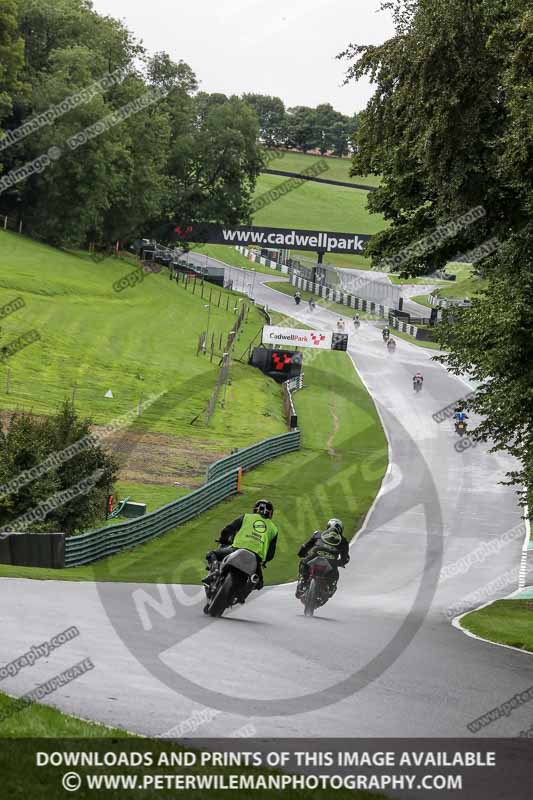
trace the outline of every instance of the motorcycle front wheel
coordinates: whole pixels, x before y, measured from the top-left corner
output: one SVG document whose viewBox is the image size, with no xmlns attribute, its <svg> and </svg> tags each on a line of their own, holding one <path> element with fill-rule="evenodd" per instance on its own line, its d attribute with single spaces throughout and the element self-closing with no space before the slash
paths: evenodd
<svg viewBox="0 0 533 800">
<path fill-rule="evenodd" d="M 310 582 L 306 595 L 304 607 L 304 616 L 313 616 L 317 603 L 317 598 L 319 590 L 317 581 L 313 578 Z"/>
</svg>

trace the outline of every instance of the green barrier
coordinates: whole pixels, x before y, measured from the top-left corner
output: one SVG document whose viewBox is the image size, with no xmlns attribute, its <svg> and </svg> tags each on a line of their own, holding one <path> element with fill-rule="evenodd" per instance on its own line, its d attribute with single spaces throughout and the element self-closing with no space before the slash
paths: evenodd
<svg viewBox="0 0 533 800">
<path fill-rule="evenodd" d="M 79 566 L 90 563 L 143 543 L 169 531 L 207 510 L 238 491 L 240 470 L 245 471 L 275 457 L 300 449 L 300 430 L 295 430 L 288 433 L 279 435 L 245 448 L 210 465 L 208 469 L 206 483 L 201 487 L 169 504 L 140 518 L 95 530 L 81 535 L 67 537 L 65 541 L 65 567 Z"/>
</svg>

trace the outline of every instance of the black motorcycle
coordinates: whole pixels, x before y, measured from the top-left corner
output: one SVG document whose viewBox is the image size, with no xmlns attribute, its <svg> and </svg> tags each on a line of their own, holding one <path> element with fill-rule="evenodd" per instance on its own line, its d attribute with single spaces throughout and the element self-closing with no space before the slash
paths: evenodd
<svg viewBox="0 0 533 800">
<path fill-rule="evenodd" d="M 313 616 L 316 609 L 324 605 L 333 595 L 336 589 L 336 584 L 335 571 L 332 566 L 331 561 L 324 557 L 317 556 L 308 562 L 308 576 L 299 598 L 304 606 L 304 616 Z"/>
<path fill-rule="evenodd" d="M 236 549 L 227 555 L 221 562 L 215 560 L 211 564 L 209 574 L 210 581 L 205 587 L 207 602 L 204 608 L 204 613 L 213 617 L 221 617 L 226 610 L 237 604 L 243 604 L 250 592 L 260 584 L 258 556 L 254 553 L 245 549 Z"/>
<path fill-rule="evenodd" d="M 299 305 L 301 301 L 301 297 L 297 295 L 295 295 L 294 298 L 296 305 Z"/>
<path fill-rule="evenodd" d="M 421 379 L 413 379 L 413 388 L 416 394 L 422 390 L 423 382 Z"/>
<path fill-rule="evenodd" d="M 390 333 L 389 331 L 385 329 L 382 333 L 383 340 L 386 344 L 387 343 L 390 337 Z"/>
</svg>

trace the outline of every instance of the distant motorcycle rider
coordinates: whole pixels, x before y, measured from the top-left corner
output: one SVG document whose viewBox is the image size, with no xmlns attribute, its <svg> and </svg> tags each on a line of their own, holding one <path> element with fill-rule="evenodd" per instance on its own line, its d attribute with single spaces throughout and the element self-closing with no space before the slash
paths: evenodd
<svg viewBox="0 0 533 800">
<path fill-rule="evenodd" d="M 456 433 L 459 429 L 459 424 L 463 424 L 465 433 L 467 429 L 467 424 L 466 420 L 468 419 L 468 415 L 462 410 L 458 407 L 456 407 L 455 412 L 453 418 L 455 421 L 455 427 Z"/>
<path fill-rule="evenodd" d="M 256 502 L 252 513 L 246 513 L 223 528 L 219 540 L 221 547 L 205 554 L 209 569 L 215 561 L 221 561 L 230 553 L 237 549 L 246 549 L 256 554 L 258 563 L 257 575 L 259 580 L 254 588 L 261 589 L 264 584 L 261 566 L 266 564 L 274 558 L 276 550 L 278 530 L 272 519 L 274 511 L 273 505 L 269 500 L 261 499 Z M 208 586 L 216 576 L 211 573 L 202 581 Z"/>
<path fill-rule="evenodd" d="M 301 300 L 301 293 L 298 291 L 297 291 L 294 296 L 294 298 L 296 305 L 299 305 Z"/>
<path fill-rule="evenodd" d="M 350 560 L 348 540 L 343 536 L 344 526 L 340 519 L 333 518 L 328 521 L 325 531 L 315 531 L 312 536 L 299 548 L 298 555 L 301 559 L 299 567 L 299 577 L 295 595 L 299 599 L 305 590 L 309 572 L 308 563 L 317 556 L 328 559 L 333 569 L 333 579 L 331 585 L 331 597 L 335 593 L 339 577 L 338 566 L 345 567 Z"/>
<path fill-rule="evenodd" d="M 464 411 L 457 407 L 455 410 L 454 417 L 453 417 L 456 421 L 461 422 L 466 422 L 464 421 L 468 419 L 468 416 Z"/>
<path fill-rule="evenodd" d="M 384 341 L 387 342 L 390 336 L 390 329 L 387 327 L 385 327 L 382 332 L 382 336 Z"/>
</svg>

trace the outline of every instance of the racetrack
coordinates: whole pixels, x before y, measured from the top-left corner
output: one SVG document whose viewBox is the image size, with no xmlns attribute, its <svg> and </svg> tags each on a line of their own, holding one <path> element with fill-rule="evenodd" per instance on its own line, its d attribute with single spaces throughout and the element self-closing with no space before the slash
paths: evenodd
<svg viewBox="0 0 533 800">
<path fill-rule="evenodd" d="M 521 522 L 513 490 L 498 483 L 513 463 L 504 455 L 491 455 L 484 444 L 456 452 L 452 422 L 435 423 L 431 415 L 471 390 L 464 382 L 430 361 L 433 353 L 398 339 L 395 354 L 388 355 L 376 323 L 364 321 L 351 339 L 349 353 L 377 405 L 389 439 L 391 462 L 382 490 L 352 548 L 352 558 L 334 598 L 312 619 L 306 619 L 290 584 L 262 591 L 222 620 L 212 620 L 202 616 L 203 591 L 198 587 L 50 582 L 9 579 L 0 580 L 3 625 L 0 658 L 5 663 L 73 624 L 79 628 L 80 636 L 0 685 L 2 690 L 19 695 L 88 655 L 96 668 L 44 700 L 65 711 L 148 735 L 161 735 L 180 724 L 181 735 L 228 736 L 250 724 L 258 737 L 458 737 L 471 735 L 466 724 L 532 685 L 531 656 L 471 639 L 451 625 L 451 607 L 461 604 L 466 609 L 516 589 L 523 536 L 500 538 Z M 254 299 L 319 328 L 333 328 L 339 315 L 319 308 L 314 312 L 260 283 L 275 278 L 257 274 Z M 526 705 L 478 732 L 480 736 L 514 736 L 531 725 L 531 709 Z M 184 734 L 184 721 L 209 707 L 218 712 L 194 732 Z M 423 392 L 414 396 L 410 377 L 420 369 L 426 377 Z M 438 581 L 441 568 L 457 566 L 457 575 Z M 503 543 L 497 555 L 479 549 L 483 543 Z M 456 565 L 473 553 L 479 554 L 468 568 Z"/>
</svg>

